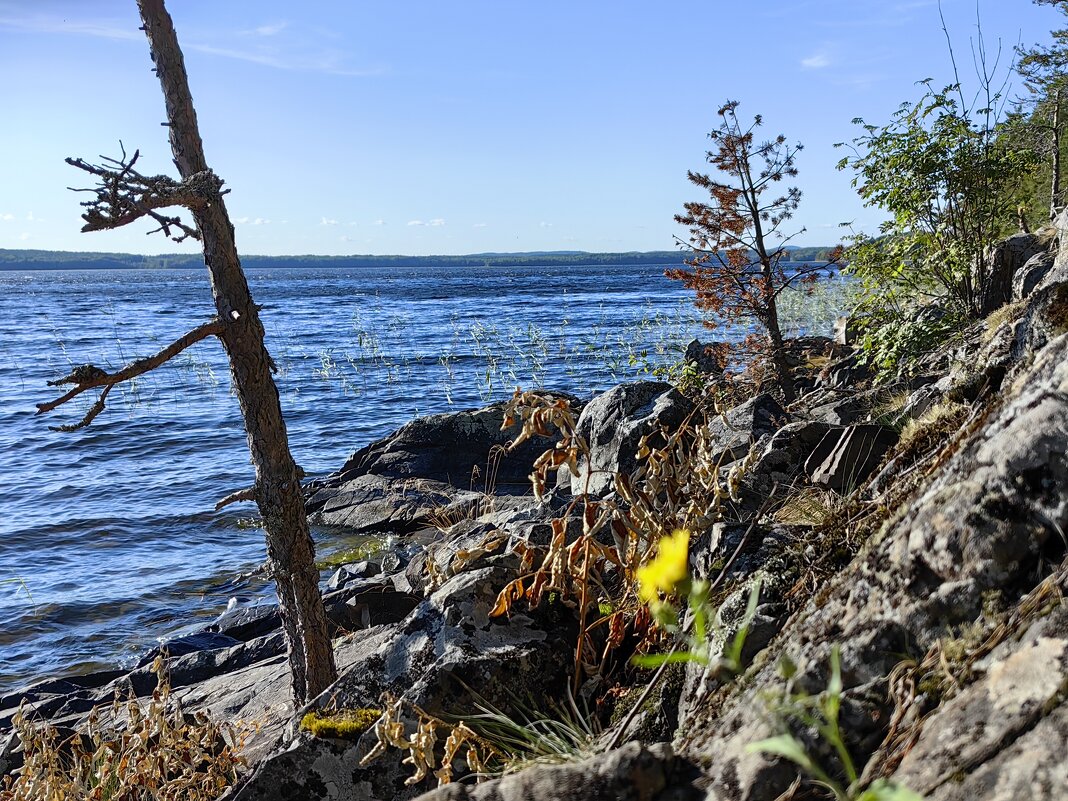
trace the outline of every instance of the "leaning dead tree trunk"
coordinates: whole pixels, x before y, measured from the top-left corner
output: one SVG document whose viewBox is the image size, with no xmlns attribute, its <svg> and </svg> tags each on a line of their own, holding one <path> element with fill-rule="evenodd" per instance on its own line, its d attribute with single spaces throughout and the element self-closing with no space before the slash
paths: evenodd
<svg viewBox="0 0 1068 801">
<path fill-rule="evenodd" d="M 289 653 L 294 699 L 299 705 L 317 695 L 336 679 L 336 668 L 318 583 L 319 577 L 301 491 L 302 472 L 292 457 L 273 373 L 275 368 L 264 342 L 264 330 L 239 260 L 232 226 L 223 201 L 222 183 L 206 162 L 183 59 L 171 19 L 162 0 L 137 0 L 165 100 L 172 152 L 181 181 L 161 176 L 145 176 L 134 170 L 139 153 L 95 165 L 74 158 L 66 161 L 100 179 L 93 200 L 85 202 L 83 232 L 115 228 L 145 217 L 155 220 L 162 232 L 179 242 L 189 236 L 201 240 L 217 315 L 155 355 L 110 374 L 89 364 L 75 369 L 70 375 L 51 384 L 74 384 L 73 388 L 56 400 L 38 405 L 39 413 L 50 411 L 90 389 L 102 388 L 97 401 L 79 423 L 60 428 L 69 431 L 87 425 L 101 412 L 111 387 L 163 364 L 189 346 L 212 335 L 218 337 L 229 357 L 232 381 L 243 415 L 255 476 L 255 486 L 224 498 L 216 508 L 241 500 L 255 500 L 263 517 L 270 573 L 275 580 Z M 181 206 L 191 212 L 195 227 L 159 210 Z"/>
</svg>

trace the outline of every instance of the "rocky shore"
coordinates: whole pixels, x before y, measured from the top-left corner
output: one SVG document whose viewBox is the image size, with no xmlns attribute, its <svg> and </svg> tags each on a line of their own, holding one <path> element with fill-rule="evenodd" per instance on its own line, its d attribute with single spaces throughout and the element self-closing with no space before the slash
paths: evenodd
<svg viewBox="0 0 1068 801">
<path fill-rule="evenodd" d="M 618 477 L 639 473 L 649 448 L 694 420 L 695 403 L 668 384 L 650 381 L 622 385 L 589 400 L 553 395 L 576 419 L 575 433 L 589 446 L 571 470 L 554 468 L 541 500 L 531 495 L 530 473 L 557 438 L 537 435 L 506 451 L 519 429 L 503 427 L 506 405 L 419 419 L 355 453 L 338 472 L 307 486 L 307 508 L 316 523 L 394 539 L 399 544 L 337 569 L 324 598 L 334 630 L 340 680 L 307 709 L 292 708 L 279 616 L 273 606 L 231 610 L 202 632 L 168 644 L 166 661 L 174 694 L 186 710 L 249 725 L 243 749 L 249 768 L 226 796 L 233 799 L 697 799 L 760 801 L 806 797 L 798 764 L 751 745 L 783 734 L 783 715 L 768 699 L 815 699 L 841 681 L 841 739 L 863 786 L 886 779 L 930 800 L 1068 798 L 1068 704 L 1068 560 L 1068 224 L 1062 219 L 1059 238 L 1016 236 L 998 252 L 1005 304 L 927 359 L 910 375 L 877 386 L 848 343 L 814 338 L 796 346 L 801 399 L 785 409 L 770 393 L 738 398 L 704 418 L 702 458 L 731 491 L 690 544 L 690 569 L 715 580 L 719 649 L 728 649 L 744 627 L 740 673 L 725 672 L 717 659 L 638 671 L 625 658 L 641 639 L 629 629 L 598 674 L 580 682 L 579 698 L 596 724 L 587 751 L 559 764 L 542 763 L 478 784 L 462 779 L 435 789 L 434 775 L 415 783 L 403 748 L 364 760 L 380 740 L 375 728 L 326 737 L 301 722 L 309 712 L 396 708 L 410 735 L 422 716 L 453 723 L 487 709 L 512 711 L 540 700 L 569 698 L 580 626 L 572 604 L 550 601 L 497 615 L 500 593 L 530 567 L 526 555 L 584 530 L 576 496 L 625 505 Z M 44 681 L 0 699 L 0 776 L 19 768 L 23 757 L 11 721 L 23 703 L 64 732 L 74 731 L 93 707 L 111 702 L 116 690 L 147 696 L 156 685 L 151 656 L 138 669 Z M 798 717 L 786 725 L 809 759 L 836 774 L 849 772 L 836 745 Z"/>
</svg>

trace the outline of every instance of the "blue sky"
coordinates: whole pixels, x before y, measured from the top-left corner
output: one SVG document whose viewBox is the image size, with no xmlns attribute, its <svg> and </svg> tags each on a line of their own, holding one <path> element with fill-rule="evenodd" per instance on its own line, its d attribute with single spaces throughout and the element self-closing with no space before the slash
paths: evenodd
<svg viewBox="0 0 1068 801">
<path fill-rule="evenodd" d="M 780 132 L 805 144 L 797 183 L 805 193 L 795 223 L 808 229 L 797 244 L 836 242 L 842 220 L 873 230 L 879 217 L 861 206 L 846 175 L 833 169 L 841 153 L 831 146 L 854 135 L 853 117 L 884 123 L 902 100 L 917 98 L 920 78 L 949 83 L 951 68 L 935 0 L 767 0 L 755 3 L 616 0 L 326 2 L 171 0 L 210 163 L 233 190 L 227 201 L 242 252 L 261 254 L 428 254 L 544 250 L 629 251 L 673 248 L 674 214 L 700 194 L 686 180 L 686 170 L 702 168 L 707 135 L 723 99 L 738 99 L 743 114 L 762 113 L 768 135 Z M 162 102 L 133 0 L 0 0 L 0 247 L 157 253 L 196 250 L 195 243 L 176 245 L 138 225 L 116 232 L 79 234 L 79 196 L 65 190 L 86 181 L 62 158 L 118 154 L 118 142 L 140 150 L 146 172 L 171 171 Z M 1025 0 L 978 0 L 983 29 L 991 49 L 1045 40 L 1062 16 Z M 967 79 L 976 24 L 976 0 L 941 0 Z"/>
</svg>

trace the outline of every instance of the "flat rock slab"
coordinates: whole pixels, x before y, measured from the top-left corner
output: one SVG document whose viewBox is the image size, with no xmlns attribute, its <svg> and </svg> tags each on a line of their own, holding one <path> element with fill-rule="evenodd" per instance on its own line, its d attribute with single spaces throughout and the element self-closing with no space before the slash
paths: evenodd
<svg viewBox="0 0 1068 801">
<path fill-rule="evenodd" d="M 804 468 L 812 484 L 840 492 L 848 492 L 866 480 L 879 464 L 886 453 L 898 441 L 899 435 L 893 430 L 879 424 L 860 424 L 828 431 L 812 451 L 805 463 Z"/>
<path fill-rule="evenodd" d="M 343 527 L 354 533 L 407 533 L 425 526 L 434 518 L 458 519 L 485 500 L 480 493 L 458 489 L 446 483 L 419 478 L 395 479 L 366 474 L 339 481 L 336 486 L 318 488 L 306 502 L 310 520 L 317 524 Z"/>
</svg>

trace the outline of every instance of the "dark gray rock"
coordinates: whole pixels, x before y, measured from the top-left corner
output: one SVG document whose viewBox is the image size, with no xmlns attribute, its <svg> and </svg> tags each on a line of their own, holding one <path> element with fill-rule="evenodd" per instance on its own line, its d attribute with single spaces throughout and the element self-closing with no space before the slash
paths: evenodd
<svg viewBox="0 0 1068 801">
<path fill-rule="evenodd" d="M 380 565 L 365 559 L 358 562 L 341 565 L 330 578 L 327 584 L 328 590 L 337 590 L 342 589 L 355 581 L 376 576 L 382 572 Z"/>
<path fill-rule="evenodd" d="M 335 486 L 319 486 L 306 502 L 310 520 L 318 524 L 343 527 L 355 533 L 408 533 L 426 526 L 433 518 L 460 519 L 485 502 L 481 493 L 457 489 L 449 484 L 420 478 L 396 479 L 366 474 L 350 478 L 334 477 Z"/>
<path fill-rule="evenodd" d="M 475 489 L 491 492 L 508 487 L 526 489 L 533 463 L 540 454 L 552 445 L 552 440 L 535 436 L 514 450 L 505 452 L 505 448 L 520 431 L 516 426 L 502 431 L 505 404 L 501 402 L 476 410 L 433 415 L 413 420 L 391 435 L 376 441 L 354 453 L 338 473 L 322 482 L 321 487 L 337 486 L 368 475 L 392 479 L 428 479 L 459 489 Z M 567 398 L 578 412 L 580 405 L 575 397 L 559 393 L 548 393 L 555 397 Z M 491 478 L 491 486 L 486 486 L 487 478 Z"/>
<path fill-rule="evenodd" d="M 1010 302 L 1013 298 L 1014 280 L 1016 275 L 1032 258 L 1046 250 L 1046 246 L 1037 234 L 1027 233 L 1018 233 L 997 244 L 987 256 L 986 265 L 988 276 L 980 310 L 984 316 Z"/>
<path fill-rule="evenodd" d="M 713 349 L 719 343 L 702 343 L 695 338 L 688 343 L 683 357 L 687 363 L 693 364 L 700 373 L 714 375 L 720 375 L 723 371 L 723 366 Z"/>
<path fill-rule="evenodd" d="M 846 394 L 834 393 L 832 397 L 815 404 L 806 401 L 807 411 L 806 416 L 813 420 L 833 425 L 848 425 L 860 422 L 866 418 L 871 411 L 872 397 L 867 393 L 850 393 Z"/>
<path fill-rule="evenodd" d="M 848 492 L 863 482 L 877 467 L 886 453 L 898 440 L 898 432 L 877 424 L 863 424 L 829 430 L 812 452 L 803 469 L 813 484 L 841 492 Z"/>
<path fill-rule="evenodd" d="M 1027 298 L 1033 291 L 1052 270 L 1056 259 L 1056 253 L 1040 252 L 1031 257 L 1015 274 L 1013 278 L 1012 300 L 1019 301 Z"/>
<path fill-rule="evenodd" d="M 243 641 L 250 640 L 280 629 L 282 624 L 280 614 L 275 604 L 262 603 L 250 606 L 234 606 L 223 613 L 206 629 Z"/>
<path fill-rule="evenodd" d="M 764 437 L 772 435 L 792 419 L 771 394 L 763 393 L 713 419 L 708 422 L 709 438 L 717 444 L 709 456 L 713 462 L 725 465 L 747 456 L 752 446 Z"/>
<path fill-rule="evenodd" d="M 138 663 L 137 667 L 149 666 L 159 654 L 165 653 L 170 657 L 178 657 L 200 651 L 223 649 L 241 644 L 239 640 L 231 636 L 217 632 L 203 631 L 170 639 L 162 642 L 160 646 L 149 651 Z"/>
<path fill-rule="evenodd" d="M 590 462 L 581 459 L 577 475 L 570 478 L 570 490 L 576 494 L 588 490 L 591 495 L 603 497 L 613 490 L 613 477 L 616 472 L 631 473 L 637 465 L 638 443 L 643 436 L 657 432 L 663 427 L 672 430 L 680 426 L 693 409 L 692 403 L 667 383 L 644 381 L 619 385 L 588 402 L 577 422 L 577 432 L 590 446 Z"/>
<path fill-rule="evenodd" d="M 775 498 L 782 499 L 788 496 L 803 475 L 806 462 L 825 438 L 835 427 L 823 422 L 811 421 L 800 421 L 784 425 L 768 439 L 756 461 L 743 477 L 743 504 L 753 510 L 757 509 L 774 494 Z"/>
<path fill-rule="evenodd" d="M 702 797 L 696 789 L 679 781 L 677 761 L 667 743 L 659 743 L 646 747 L 638 742 L 630 742 L 616 750 L 577 762 L 557 765 L 537 765 L 523 771 L 476 785 L 453 783 L 419 796 L 419 801 L 560 801 L 664 801 L 670 798 L 679 800 Z"/>
<path fill-rule="evenodd" d="M 333 635 L 402 621 L 416 606 L 420 600 L 419 595 L 398 591 L 390 577 L 379 576 L 372 579 L 365 579 L 351 583 L 344 588 L 324 595 L 323 602 L 328 618 L 334 629 Z"/>
</svg>

